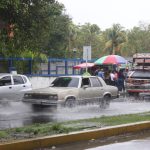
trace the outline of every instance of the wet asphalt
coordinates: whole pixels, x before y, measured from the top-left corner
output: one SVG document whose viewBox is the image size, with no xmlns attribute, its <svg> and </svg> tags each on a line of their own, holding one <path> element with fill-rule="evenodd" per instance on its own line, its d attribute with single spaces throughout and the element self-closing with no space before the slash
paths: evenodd
<svg viewBox="0 0 150 150">
<path fill-rule="evenodd" d="M 141 112 L 150 111 L 150 100 L 140 100 L 133 98 L 125 97 L 124 99 L 123 97 L 118 99 L 114 100 L 110 103 L 110 107 L 106 109 L 102 109 L 97 105 L 86 105 L 78 106 L 74 108 L 53 107 L 44 107 L 38 106 L 40 107 L 34 107 L 30 104 L 24 103 L 20 100 L 6 100 L 0 101 L 0 129 L 10 128 L 17 127 L 21 127 L 26 125 L 30 125 L 35 123 L 39 123 L 56 122 L 72 120 L 81 119 L 91 118 L 95 117 L 115 115 L 124 114 L 136 113 Z"/>
</svg>

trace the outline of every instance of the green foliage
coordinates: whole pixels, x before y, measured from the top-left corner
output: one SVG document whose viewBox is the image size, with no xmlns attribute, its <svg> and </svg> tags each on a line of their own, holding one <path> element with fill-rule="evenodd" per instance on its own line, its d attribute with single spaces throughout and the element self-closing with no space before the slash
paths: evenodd
<svg viewBox="0 0 150 150">
<path fill-rule="evenodd" d="M 63 133 L 67 133 L 72 130 L 71 129 L 71 128 L 66 127 L 63 125 L 59 123 L 54 123 L 50 124 L 48 124 L 42 125 L 40 124 L 36 124 L 32 126 L 29 126 L 21 128 L 15 128 L 13 131 L 13 132 L 21 134 L 22 132 L 22 134 L 25 133 L 36 135 L 44 134 L 48 135 L 46 134 L 56 134 Z"/>
<path fill-rule="evenodd" d="M 149 52 L 150 50 L 150 44 L 149 46 L 150 40 L 150 25 L 145 25 L 138 27 L 134 27 L 132 30 L 128 31 L 128 42 L 126 46 L 127 51 L 129 54 L 130 55 L 132 56 L 134 53 L 140 52 L 138 53 L 143 52 Z M 129 49 L 130 49 L 130 53 L 129 53 Z"/>
<path fill-rule="evenodd" d="M 123 26 L 122 28 L 119 24 L 114 24 L 112 28 L 108 31 L 108 42 L 107 40 L 105 49 L 110 51 L 108 52 L 111 54 L 117 54 L 121 55 L 121 50 L 124 45 L 124 44 L 127 40 L 127 37 L 125 31 L 122 30 Z"/>
<path fill-rule="evenodd" d="M 29 57 L 33 59 L 38 59 L 43 61 L 47 61 L 47 57 L 64 58 L 82 58 L 83 54 L 83 46 L 92 46 L 92 58 L 96 58 L 100 57 L 104 55 L 113 54 L 117 54 L 125 56 L 131 56 L 137 52 L 150 52 L 150 25 L 143 24 L 141 23 L 138 27 L 134 27 L 130 30 L 126 30 L 119 24 L 115 24 L 110 28 L 106 29 L 105 31 L 101 31 L 100 27 L 95 24 L 86 23 L 82 25 L 75 25 L 70 17 L 65 13 L 65 9 L 64 5 L 55 0 L 1 0 L 0 3 L 0 57 Z M 77 49 L 76 53 L 72 52 L 75 47 Z M 25 70 L 20 70 L 23 72 Z M 27 64 L 23 64 L 24 66 Z"/>
<path fill-rule="evenodd" d="M 70 129 L 58 123 L 53 125 L 52 124 L 51 130 L 55 132 L 56 133 L 68 133 Z"/>
<path fill-rule="evenodd" d="M 77 48 L 78 55 L 77 56 L 81 58 L 82 58 L 83 52 L 83 46 L 91 46 L 92 48 L 92 58 L 96 58 L 101 52 L 103 48 L 103 45 L 102 47 L 100 36 L 101 38 L 101 33 L 102 33 L 99 27 L 95 24 L 86 23 L 85 25 L 79 26 L 76 27 L 76 38 L 74 42 L 75 43 L 72 48 L 73 50 L 73 48 Z"/>
<path fill-rule="evenodd" d="M 8 137 L 8 133 L 4 131 L 0 131 L 0 139 L 3 138 L 7 138 Z"/>
<path fill-rule="evenodd" d="M 6 0 L 6 1 L 2 0 L 0 3 L 0 8 L 1 20 L 3 24 L 3 28 L 0 28 L 0 47 L 1 49 L 0 54 L 1 56 L 10 57 L 17 57 L 21 55 L 27 49 L 33 53 L 38 52 L 36 53 L 43 54 L 47 54 L 49 50 L 54 49 L 63 49 L 65 48 L 66 34 L 70 20 L 70 18 L 66 15 L 62 13 L 64 9 L 63 5 L 54 0 L 31 0 L 33 1 L 27 0 L 26 1 L 20 0 L 10 1 Z M 10 29 L 13 34 L 12 38 L 8 36 Z"/>
</svg>

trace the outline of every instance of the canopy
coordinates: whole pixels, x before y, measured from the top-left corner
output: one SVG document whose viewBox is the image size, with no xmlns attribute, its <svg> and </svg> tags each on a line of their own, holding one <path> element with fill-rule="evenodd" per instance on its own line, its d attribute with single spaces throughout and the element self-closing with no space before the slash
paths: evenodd
<svg viewBox="0 0 150 150">
<path fill-rule="evenodd" d="M 92 63 L 83 63 L 79 64 L 73 67 L 74 69 L 87 68 L 85 67 L 89 68 L 94 66 L 96 64 Z"/>
<path fill-rule="evenodd" d="M 124 57 L 117 55 L 106 55 L 108 56 L 104 56 L 100 58 L 94 62 L 96 66 L 97 65 L 104 65 L 107 64 L 105 65 L 110 64 L 126 64 L 127 62 L 127 61 Z"/>
</svg>

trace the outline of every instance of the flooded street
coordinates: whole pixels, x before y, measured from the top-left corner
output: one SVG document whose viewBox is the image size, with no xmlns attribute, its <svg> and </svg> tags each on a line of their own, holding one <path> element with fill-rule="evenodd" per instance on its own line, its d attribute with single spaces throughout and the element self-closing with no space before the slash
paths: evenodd
<svg viewBox="0 0 150 150">
<path fill-rule="evenodd" d="M 135 140 L 128 142 L 113 144 L 99 147 L 88 149 L 86 150 L 111 150 L 113 149 L 118 150 L 122 149 L 120 150 L 140 150 L 144 149 L 145 150 L 149 150 L 150 146 L 150 138 L 142 140 Z"/>
<path fill-rule="evenodd" d="M 104 138 L 98 139 L 92 139 L 87 141 L 83 141 L 66 144 L 59 145 L 54 148 L 57 150 L 70 150 L 68 149 L 77 150 L 113 150 L 149 150 L 150 144 L 150 130 L 146 130 L 146 131 L 139 132 L 132 134 L 133 133 L 129 133 L 121 135 Z M 41 150 L 49 150 L 53 149 L 49 147 L 49 148 L 44 149 L 44 148 Z M 38 150 L 40 150 L 39 148 Z"/>
<path fill-rule="evenodd" d="M 127 141 L 121 142 L 115 141 L 110 143 L 104 144 L 106 145 L 101 145 L 102 141 L 103 140 L 99 140 L 91 141 L 93 140 L 86 142 L 78 142 L 70 144 L 59 145 L 59 146 L 49 148 L 48 146 L 48 148 L 44 148 L 36 149 L 37 150 L 53 150 L 51 149 L 60 150 L 71 150 L 69 149 L 74 150 L 149 150 L 150 148 L 150 135 L 149 137 L 145 137 L 140 139 L 138 138 L 139 139 L 134 139 Z"/>
<path fill-rule="evenodd" d="M 100 146 L 93 148 L 85 149 L 88 150 L 121 150 L 119 149 L 124 150 L 149 150 L 150 148 L 150 137 L 148 137 L 146 138 L 133 140 L 125 142 L 117 143 L 117 142 L 112 144 L 101 146 Z"/>
<path fill-rule="evenodd" d="M 106 109 L 100 109 L 98 105 L 94 105 L 78 106 L 75 108 L 63 108 L 57 107 L 59 108 L 49 107 L 33 107 L 32 105 L 24 103 L 20 101 L 1 101 L 0 104 L 0 129 L 18 127 L 22 127 L 22 126 L 31 124 L 35 123 L 56 122 L 71 120 L 81 119 L 97 117 L 111 115 L 126 114 L 150 111 L 150 101 L 140 101 L 132 100 L 128 98 L 124 98 L 126 99 L 114 100 L 114 101 L 110 103 L 110 107 Z"/>
</svg>

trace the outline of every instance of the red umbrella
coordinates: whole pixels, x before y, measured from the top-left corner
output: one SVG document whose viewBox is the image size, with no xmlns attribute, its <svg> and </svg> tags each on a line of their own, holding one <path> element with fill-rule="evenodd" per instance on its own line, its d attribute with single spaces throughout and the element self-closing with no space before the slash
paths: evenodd
<svg viewBox="0 0 150 150">
<path fill-rule="evenodd" d="M 92 63 L 83 63 L 79 64 L 73 67 L 74 69 L 87 68 L 85 67 L 89 68 L 94 66 L 96 64 Z"/>
</svg>

